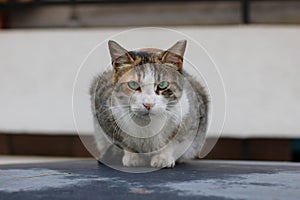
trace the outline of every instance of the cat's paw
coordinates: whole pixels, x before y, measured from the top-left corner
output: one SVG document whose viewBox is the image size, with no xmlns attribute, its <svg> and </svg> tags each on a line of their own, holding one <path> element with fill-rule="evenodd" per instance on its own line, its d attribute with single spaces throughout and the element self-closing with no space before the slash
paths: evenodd
<svg viewBox="0 0 300 200">
<path fill-rule="evenodd" d="M 144 164 L 144 159 L 139 156 L 138 154 L 134 153 L 125 153 L 122 159 L 122 162 L 124 166 L 128 167 L 132 167 L 143 166 Z"/>
<path fill-rule="evenodd" d="M 176 163 L 177 163 L 181 164 L 186 162 L 188 160 L 182 157 L 180 157 L 177 161 L 176 159 Z"/>
<path fill-rule="evenodd" d="M 159 154 L 154 156 L 153 156 L 150 163 L 151 167 L 160 168 L 173 168 L 175 165 L 175 161 L 173 157 L 173 156 L 161 154 Z"/>
</svg>

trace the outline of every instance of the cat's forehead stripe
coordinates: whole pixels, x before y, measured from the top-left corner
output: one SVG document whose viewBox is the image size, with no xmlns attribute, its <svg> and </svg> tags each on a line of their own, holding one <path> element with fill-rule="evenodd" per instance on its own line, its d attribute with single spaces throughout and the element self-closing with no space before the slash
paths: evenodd
<svg viewBox="0 0 300 200">
<path fill-rule="evenodd" d="M 145 71 L 144 69 L 144 73 L 143 82 L 146 84 L 153 83 L 155 82 L 154 77 L 153 69 L 152 69 L 151 65 L 148 64 L 145 68 L 147 69 Z"/>
</svg>

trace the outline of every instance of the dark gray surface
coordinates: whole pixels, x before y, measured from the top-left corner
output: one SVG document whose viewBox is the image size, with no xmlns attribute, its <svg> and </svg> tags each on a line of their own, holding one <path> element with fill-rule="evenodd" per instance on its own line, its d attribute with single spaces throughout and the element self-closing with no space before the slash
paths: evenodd
<svg viewBox="0 0 300 200">
<path fill-rule="evenodd" d="M 102 165 L 98 165 L 96 161 L 92 160 L 79 161 L 35 164 L 11 165 L 4 165 L 0 166 L 0 199 L 6 200 L 19 199 L 25 200 L 40 199 L 133 199 L 189 199 L 300 199 L 300 164 L 260 162 L 197 161 L 193 161 L 188 163 L 178 165 L 173 169 L 164 169 L 149 173 L 135 174 L 120 172 Z"/>
</svg>

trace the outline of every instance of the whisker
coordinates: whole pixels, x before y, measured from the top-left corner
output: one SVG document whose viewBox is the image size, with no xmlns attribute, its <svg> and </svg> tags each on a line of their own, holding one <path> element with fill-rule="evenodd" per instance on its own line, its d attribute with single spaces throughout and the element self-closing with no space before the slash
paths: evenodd
<svg viewBox="0 0 300 200">
<path fill-rule="evenodd" d="M 173 111 L 166 110 L 166 113 L 169 114 L 170 117 L 175 119 L 177 123 L 181 124 L 182 120 L 180 116 L 179 118 L 176 113 L 172 112 Z"/>
<path fill-rule="evenodd" d="M 132 114 L 130 113 L 126 113 L 119 118 L 118 119 L 117 121 L 116 119 L 116 127 L 114 128 L 113 135 L 113 141 L 114 143 L 114 139 L 115 135 L 118 135 L 121 131 L 125 131 L 123 129 L 125 128 L 122 126 L 127 124 L 127 123 L 131 118 Z M 129 117 L 124 120 L 123 119 L 127 116 Z"/>
<path fill-rule="evenodd" d="M 129 104 L 125 105 L 126 104 L 122 105 L 110 106 L 108 107 L 112 108 L 119 107 L 117 108 L 122 107 L 129 107 L 130 105 Z"/>
<path fill-rule="evenodd" d="M 131 113 L 127 113 L 126 117 L 127 116 L 129 116 L 129 117 L 125 119 L 122 123 L 122 124 L 119 125 L 123 126 L 124 123 L 126 125 L 129 120 L 131 119 L 132 115 Z M 121 127 L 117 130 L 117 134 L 118 134 L 122 131 L 124 131 Z M 131 138 L 127 136 L 126 138 L 125 136 L 125 140 L 124 138 L 122 142 L 124 142 L 129 138 Z M 129 133 L 124 132 L 127 134 Z"/>
<path fill-rule="evenodd" d="M 109 112 L 113 110 L 115 111 L 113 112 L 117 112 L 117 108 L 124 108 L 128 107 L 129 109 L 129 105 L 127 106 L 116 106 L 108 107 L 106 106 L 105 108 L 99 109 L 103 111 L 100 112 L 95 114 L 97 114 L 97 116 L 98 116 L 106 112 Z"/>
</svg>

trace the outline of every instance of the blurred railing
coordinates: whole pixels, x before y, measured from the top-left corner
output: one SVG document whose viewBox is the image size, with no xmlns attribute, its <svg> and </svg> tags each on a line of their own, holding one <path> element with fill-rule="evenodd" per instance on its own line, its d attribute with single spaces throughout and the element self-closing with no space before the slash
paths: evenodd
<svg viewBox="0 0 300 200">
<path fill-rule="evenodd" d="M 250 4 L 252 0 L 0 0 L 0 9 L 7 11 L 11 10 L 12 9 L 23 7 L 34 6 L 40 6 L 63 5 L 68 5 L 91 4 L 120 4 L 137 3 L 141 4 L 142 3 L 158 3 L 165 2 L 163 3 L 171 2 L 169 3 L 176 2 L 227 2 L 231 1 L 232 2 L 240 2 L 241 6 L 240 13 L 241 11 L 241 23 L 246 24 L 250 23 L 249 16 L 251 12 L 250 9 Z M 280 1 L 278 0 L 270 0 L 273 1 Z M 292 0 L 295 1 L 300 1 L 298 0 Z"/>
<path fill-rule="evenodd" d="M 165 3 L 186 2 L 240 2 L 241 23 L 246 24 L 251 23 L 250 19 L 251 11 L 251 2 L 261 2 L 265 1 L 274 2 L 283 2 L 300 1 L 300 0 L 291 0 L 287 1 L 283 0 L 0 0 L 0 20 L 2 15 L 9 15 L 10 11 L 13 11 L 14 9 L 26 7 L 46 6 L 65 5 L 72 5 L 95 4 L 126 4 L 133 3 L 137 4 L 150 3 Z"/>
</svg>

